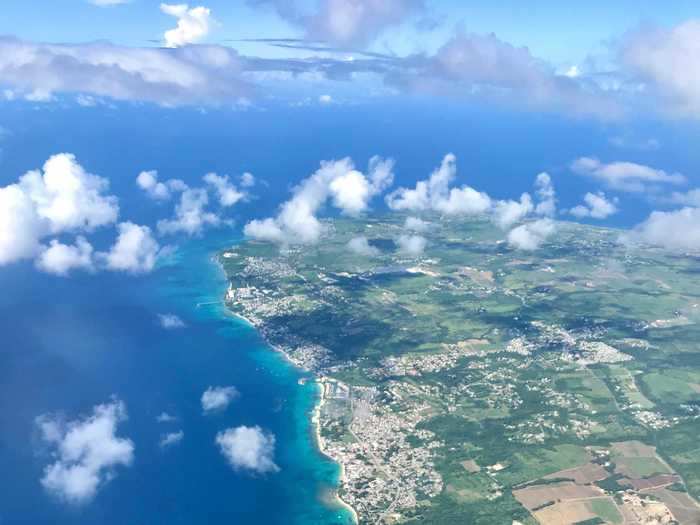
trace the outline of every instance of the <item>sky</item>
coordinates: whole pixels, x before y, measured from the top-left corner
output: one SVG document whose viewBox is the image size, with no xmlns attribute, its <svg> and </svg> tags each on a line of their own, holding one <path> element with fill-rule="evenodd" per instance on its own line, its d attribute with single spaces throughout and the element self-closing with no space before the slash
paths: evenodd
<svg viewBox="0 0 700 525">
<path fill-rule="evenodd" d="M 603 0 L 593 0 L 575 5 L 549 0 L 541 0 L 524 3 L 514 0 L 491 2 L 465 2 L 457 0 L 426 1 L 425 16 L 440 26 L 421 31 L 420 38 L 415 38 L 415 23 L 403 29 L 395 28 L 373 45 L 376 50 L 388 49 L 406 54 L 426 48 L 435 48 L 456 25 L 462 25 L 466 30 L 479 33 L 493 33 L 516 45 L 529 47 L 535 55 L 558 64 L 580 61 L 590 52 L 639 25 L 646 24 L 673 25 L 698 16 L 700 11 L 695 1 L 677 0 L 669 4 L 651 0 L 607 2 Z M 29 4 L 21 2 L 5 2 L 0 27 L 0 34 L 13 35 L 35 41 L 76 43 L 97 40 L 108 40 L 118 44 L 134 46 L 150 45 L 160 40 L 163 33 L 172 26 L 171 19 L 160 11 L 158 1 L 134 0 L 118 5 L 100 7 L 86 0 L 38 0 Z M 299 28 L 281 19 L 270 9 L 261 9 L 246 1 L 213 0 L 206 3 L 217 23 L 203 42 L 237 46 L 231 40 L 258 38 L 296 38 L 304 35 Z M 276 50 L 258 49 L 259 53 L 270 53 Z M 312 10 L 314 2 L 306 2 L 307 7 Z M 32 16 L 39 11 L 43 16 Z"/>
</svg>

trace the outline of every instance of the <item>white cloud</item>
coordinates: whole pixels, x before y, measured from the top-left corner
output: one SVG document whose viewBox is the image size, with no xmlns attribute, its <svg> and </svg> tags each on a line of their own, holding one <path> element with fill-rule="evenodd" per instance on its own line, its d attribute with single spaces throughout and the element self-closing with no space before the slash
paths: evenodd
<svg viewBox="0 0 700 525">
<path fill-rule="evenodd" d="M 171 415 L 166 412 L 162 412 L 161 414 L 157 416 L 156 421 L 160 423 L 168 423 L 177 421 L 176 417 Z"/>
<path fill-rule="evenodd" d="M 371 199 L 389 186 L 393 179 L 393 160 L 374 157 L 370 161 L 367 175 L 356 170 L 350 157 L 334 161 L 324 161 L 316 172 L 304 180 L 294 189 L 292 198 L 283 204 L 277 217 L 250 221 L 243 230 L 247 236 L 258 239 L 290 244 L 317 243 L 323 232 L 323 227 L 316 215 L 329 198 L 342 213 L 354 216 L 367 210 Z"/>
<path fill-rule="evenodd" d="M 228 386 L 224 387 L 208 387 L 202 395 L 201 398 L 202 409 L 206 413 L 223 410 L 227 408 L 232 401 L 240 395 L 237 389 L 233 386 Z"/>
<path fill-rule="evenodd" d="M 577 205 L 568 212 L 578 218 L 583 218 L 590 217 L 596 219 L 604 219 L 618 212 L 617 203 L 617 199 L 609 200 L 603 192 L 599 192 L 595 194 L 589 192 L 584 195 L 584 201 L 585 205 Z"/>
<path fill-rule="evenodd" d="M 647 220 L 636 227 L 630 232 L 622 236 L 623 242 L 636 242 L 659 246 L 673 250 L 682 250 L 695 251 L 700 250 L 700 208 L 692 207 L 686 207 L 681 209 L 669 212 L 655 211 L 651 213 Z"/>
<path fill-rule="evenodd" d="M 511 228 L 515 224 L 522 221 L 533 213 L 540 216 L 550 218 L 554 217 L 557 213 L 556 202 L 556 194 L 550 176 L 544 172 L 537 175 L 535 180 L 535 184 L 537 199 L 537 204 L 533 203 L 532 198 L 529 193 L 523 193 L 519 201 L 509 200 L 497 201 L 494 206 L 492 220 L 498 227 L 504 230 Z"/>
<path fill-rule="evenodd" d="M 148 194 L 152 198 L 158 200 L 165 200 L 170 199 L 173 193 L 181 192 L 187 190 L 187 185 L 181 179 L 171 179 L 164 182 L 159 182 L 158 177 L 158 172 L 154 170 L 142 171 L 137 177 L 136 181 L 138 186 Z"/>
<path fill-rule="evenodd" d="M 109 185 L 107 179 L 87 173 L 71 154 L 61 153 L 50 157 L 44 165 L 43 172 L 38 170 L 30 171 L 20 178 L 19 184 L 35 204 L 37 215 L 48 222 L 49 232 L 54 233 L 75 230 L 91 231 L 98 227 L 114 223 L 118 217 L 117 197 L 104 195 Z"/>
<path fill-rule="evenodd" d="M 279 225 L 277 220 L 273 218 L 267 218 L 260 220 L 253 220 L 245 225 L 244 230 L 245 235 L 254 239 L 280 243 L 290 242 L 294 239 L 287 236 L 285 232 Z M 306 237 L 311 242 L 317 241 L 316 232 L 320 235 L 320 225 L 317 229 L 314 222 L 310 220 L 314 230 L 312 234 Z"/>
<path fill-rule="evenodd" d="M 694 207 L 700 207 L 700 188 L 696 188 L 684 193 L 677 192 L 673 192 L 669 200 L 674 203 Z"/>
<path fill-rule="evenodd" d="M 352 252 L 359 255 L 368 256 L 375 256 L 379 254 L 380 250 L 375 247 L 370 245 L 367 238 L 363 236 L 359 236 L 351 239 L 347 244 L 347 248 Z"/>
<path fill-rule="evenodd" d="M 75 98 L 75 101 L 79 106 L 87 108 L 94 107 L 98 106 L 99 101 L 93 97 L 89 95 L 82 94 L 78 94 Z"/>
<path fill-rule="evenodd" d="M 393 210 L 420 211 L 432 210 L 451 215 L 477 215 L 487 212 L 491 206 L 491 201 L 487 194 L 479 192 L 468 186 L 463 186 L 459 188 L 450 188 L 450 184 L 455 180 L 457 171 L 455 154 L 447 154 L 438 168 L 433 171 L 428 180 L 419 181 L 413 189 L 400 188 L 389 194 L 386 198 L 387 205 Z"/>
<path fill-rule="evenodd" d="M 49 157 L 42 170 L 29 171 L 14 184 L 0 188 L 0 265 L 36 256 L 41 250 L 41 239 L 49 235 L 69 232 L 88 231 L 116 222 L 119 210 L 116 197 L 106 194 L 108 183 L 106 179 L 87 173 L 71 154 L 63 153 Z M 50 254 L 57 254 L 57 249 Z"/>
<path fill-rule="evenodd" d="M 184 433 L 181 429 L 180 431 L 172 432 L 164 434 L 161 437 L 159 444 L 161 448 L 166 448 L 175 445 L 179 443 L 184 439 Z"/>
<path fill-rule="evenodd" d="M 481 35 L 459 31 L 432 55 L 419 54 L 405 58 L 403 66 L 386 78 L 390 83 L 405 91 L 457 97 L 477 97 L 483 100 L 500 102 L 540 110 L 592 115 L 605 119 L 618 118 L 622 112 L 616 101 L 605 93 L 592 79 L 581 74 L 575 77 L 560 75 L 548 64 L 532 55 L 527 47 L 516 47 L 493 34 Z"/>
<path fill-rule="evenodd" d="M 39 255 L 36 261 L 36 265 L 40 270 L 57 275 L 64 276 L 68 275 L 70 271 L 74 269 L 93 270 L 93 247 L 84 237 L 80 236 L 76 240 L 76 245 L 69 245 L 63 244 L 54 239 L 50 241 L 50 246 L 44 249 Z"/>
<path fill-rule="evenodd" d="M 161 326 L 165 329 L 174 329 L 183 328 L 186 326 L 184 322 L 181 318 L 174 314 L 158 314 L 158 318 Z"/>
<path fill-rule="evenodd" d="M 45 103 L 52 102 L 56 100 L 53 93 L 47 89 L 38 87 L 31 91 L 25 93 L 23 98 L 27 101 L 32 102 L 41 103 Z"/>
<path fill-rule="evenodd" d="M 410 216 L 412 217 L 407 217 L 404 223 L 404 229 L 415 232 L 424 232 L 428 230 L 431 224 L 419 218 Z"/>
<path fill-rule="evenodd" d="M 700 51 L 700 19 L 690 19 L 669 29 L 648 27 L 628 34 L 621 48 L 621 56 L 622 62 L 632 74 L 647 84 L 648 89 L 657 93 L 665 104 L 667 110 L 678 115 L 694 117 L 700 116 Z"/>
<path fill-rule="evenodd" d="M 205 175 L 204 180 L 207 184 L 213 187 L 217 193 L 220 205 L 224 207 L 230 207 L 246 197 L 246 193 L 241 191 L 232 183 L 231 183 L 228 176 L 220 176 L 214 173 L 209 173 Z"/>
<path fill-rule="evenodd" d="M 503 201 L 499 201 L 495 204 L 493 212 L 493 220 L 498 227 L 504 230 L 521 221 L 535 210 L 531 196 L 527 193 L 523 193 L 518 201 L 511 200 Z"/>
<path fill-rule="evenodd" d="M 319 103 L 323 105 L 328 105 L 333 103 L 333 99 L 331 95 L 325 94 L 319 96 Z"/>
<path fill-rule="evenodd" d="M 181 179 L 171 179 L 164 182 L 158 182 L 158 175 L 156 171 L 143 171 L 137 178 L 137 184 L 152 197 L 156 199 L 168 199 L 175 193 L 180 192 L 180 199 L 175 208 L 174 218 L 170 219 L 165 219 L 158 222 L 158 229 L 160 234 L 166 234 L 185 233 L 189 235 L 200 235 L 207 226 L 219 226 L 223 220 L 217 214 L 206 210 L 209 203 L 209 190 L 213 191 L 221 207 L 230 207 L 247 197 L 247 192 L 238 189 L 228 176 L 220 176 L 215 173 L 208 173 L 203 178 L 206 187 L 196 188 L 190 188 Z M 255 181 L 251 174 L 246 173 L 241 178 L 242 184 L 252 185 Z"/>
<path fill-rule="evenodd" d="M 206 210 L 209 200 L 206 189 L 196 188 L 189 188 L 181 193 L 180 200 L 175 209 L 175 217 L 172 219 L 158 221 L 158 231 L 162 234 L 166 234 L 185 233 L 189 235 L 200 235 L 206 226 L 217 226 L 221 223 L 221 219 L 215 214 Z"/>
<path fill-rule="evenodd" d="M 150 272 L 155 266 L 160 250 L 160 246 L 153 236 L 150 227 L 142 226 L 129 222 L 123 222 L 118 225 L 119 234 L 115 243 L 108 252 L 99 254 L 104 261 L 108 269 L 116 271 L 124 271 L 132 273 L 143 273 Z"/>
<path fill-rule="evenodd" d="M 35 256 L 40 250 L 40 238 L 48 233 L 48 228 L 44 221 L 38 216 L 34 203 L 30 197 L 19 185 L 15 184 L 0 188 L 0 265 L 3 265 Z"/>
<path fill-rule="evenodd" d="M 275 436 L 265 432 L 258 426 L 253 427 L 241 426 L 236 428 L 230 428 L 217 434 L 216 440 L 221 452 L 234 469 L 248 470 L 261 474 L 279 471 L 279 467 L 274 463 Z"/>
<path fill-rule="evenodd" d="M 424 237 L 417 235 L 401 235 L 397 240 L 400 252 L 406 255 L 417 256 L 423 253 L 426 247 L 427 241 Z"/>
<path fill-rule="evenodd" d="M 594 178 L 603 182 L 609 187 L 617 190 L 631 192 L 642 192 L 648 190 L 652 185 L 669 184 L 678 185 L 686 182 L 686 178 L 678 173 L 670 174 L 662 170 L 652 168 L 648 166 L 629 162 L 614 162 L 606 164 L 595 158 L 582 157 L 572 162 L 571 169 L 574 173 Z"/>
<path fill-rule="evenodd" d="M 198 42 L 209 33 L 211 21 L 211 12 L 208 8 L 201 6 L 190 9 L 187 4 L 169 4 L 161 3 L 160 8 L 163 13 L 177 18 L 177 27 L 164 33 L 164 39 L 166 47 L 175 48 Z"/>
<path fill-rule="evenodd" d="M 241 187 L 245 188 L 249 188 L 254 186 L 256 182 L 256 180 L 254 176 L 250 173 L 246 172 L 241 175 L 240 179 L 240 183 Z"/>
<path fill-rule="evenodd" d="M 424 0 L 320 0 L 315 10 L 310 13 L 302 13 L 299 7 L 299 2 L 294 0 L 249 0 L 249 4 L 258 5 L 270 4 L 275 7 L 280 16 L 289 22 L 302 28 L 305 32 L 307 38 L 313 40 L 321 40 L 341 46 L 364 46 L 375 40 L 380 34 L 388 28 L 399 25 L 414 15 L 422 12 L 425 8 Z"/>
<path fill-rule="evenodd" d="M 38 417 L 36 421 L 43 439 L 52 449 L 54 461 L 45 468 L 41 481 L 44 488 L 64 501 L 74 504 L 86 503 L 94 498 L 99 488 L 116 476 L 116 467 L 132 465 L 134 454 L 134 446 L 131 440 L 118 437 L 116 433 L 118 424 L 126 419 L 126 410 L 122 401 L 115 401 L 94 407 L 92 415 L 86 418 L 65 423 L 58 416 L 46 415 Z"/>
<path fill-rule="evenodd" d="M 546 218 L 526 223 L 515 228 L 508 233 L 507 241 L 510 246 L 517 249 L 528 251 L 533 251 L 540 247 L 546 240 L 550 236 L 556 231 L 556 225 L 551 219 Z"/>
<path fill-rule="evenodd" d="M 543 172 L 538 174 L 535 181 L 536 193 L 538 197 L 538 203 L 535 209 L 535 213 L 542 216 L 553 218 L 556 214 L 556 194 L 549 174 Z"/>
<path fill-rule="evenodd" d="M 79 93 L 125 101 L 145 101 L 172 106 L 186 104 L 216 105 L 235 102 L 251 94 L 251 86 L 242 77 L 244 61 L 234 49 L 228 47 L 199 45 L 172 49 L 123 47 L 104 42 L 95 42 L 87 44 L 48 44 L 28 42 L 11 37 L 0 37 L 0 77 L 14 99 L 24 94 Z"/>
</svg>

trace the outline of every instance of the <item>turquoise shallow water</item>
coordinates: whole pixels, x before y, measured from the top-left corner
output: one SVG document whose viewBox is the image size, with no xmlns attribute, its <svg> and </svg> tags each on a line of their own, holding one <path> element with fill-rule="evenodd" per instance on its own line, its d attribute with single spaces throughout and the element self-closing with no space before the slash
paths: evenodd
<svg viewBox="0 0 700 525">
<path fill-rule="evenodd" d="M 324 496 L 336 483 L 340 469 L 317 451 L 309 418 L 318 394 L 313 384 L 298 385 L 301 373 L 263 342 L 252 327 L 228 314 L 220 300 L 227 286 L 222 273 L 210 256 L 229 242 L 221 232 L 183 245 L 155 274 L 135 279 L 121 276 L 85 276 L 70 282 L 37 275 L 29 268 L 18 268 L 0 278 L 5 293 L 0 300 L 0 328 L 10 334 L 0 353 L 0 471 L 6 479 L 0 495 L 0 523 L 72 523 L 141 524 L 248 523 L 343 524 L 352 522 L 347 511 L 324 505 Z M 108 401 L 114 395 L 125 402 L 130 418 L 119 427 L 119 434 L 134 440 L 136 457 L 132 467 L 117 469 L 115 478 L 102 487 L 94 501 L 81 507 L 66 506 L 45 492 L 38 481 L 49 458 L 39 445 L 33 419 L 40 414 L 61 411 L 70 419 L 89 412 L 94 405 Z M 258 425 L 276 436 L 275 460 L 281 471 L 263 476 L 231 470 L 213 442 L 217 432 L 238 425 Z M 211 385 L 234 385 L 242 394 L 224 413 L 204 416 L 200 403 L 201 392 Z M 164 330 L 157 321 L 157 313 L 175 313 L 188 325 L 180 330 Z M 183 442 L 164 451 L 157 445 L 162 433 L 183 430 Z M 171 423 L 157 423 L 156 418 L 164 410 L 178 419 Z"/>
</svg>

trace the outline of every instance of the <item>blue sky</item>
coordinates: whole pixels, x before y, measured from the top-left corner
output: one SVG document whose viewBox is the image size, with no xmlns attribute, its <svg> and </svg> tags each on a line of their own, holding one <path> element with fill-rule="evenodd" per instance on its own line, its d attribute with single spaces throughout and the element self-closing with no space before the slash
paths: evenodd
<svg viewBox="0 0 700 525">
<path fill-rule="evenodd" d="M 414 27 L 394 29 L 373 45 L 377 49 L 389 48 L 398 53 L 410 53 L 424 48 L 433 49 L 442 43 L 457 24 L 461 24 L 466 30 L 478 33 L 493 33 L 514 44 L 529 47 L 535 55 L 559 64 L 580 62 L 589 53 L 597 50 L 605 43 L 642 24 L 672 25 L 700 15 L 698 3 L 688 0 L 676 0 L 670 3 L 651 0 L 622 0 L 616 1 L 592 0 L 575 4 L 550 0 L 526 2 L 515 0 L 468 2 L 457 0 L 434 0 L 428 4 L 428 13 L 441 25 L 432 31 L 422 31 L 417 39 Z M 31 2 L 8 1 L 3 4 L 3 15 L 0 19 L 0 33 L 43 42 L 69 42 L 74 43 L 105 39 L 115 43 L 133 46 L 153 45 L 172 24 L 172 20 L 159 11 L 160 2 L 151 0 L 134 0 L 121 6 L 98 7 L 85 0 L 36 0 Z M 300 30 L 283 21 L 270 10 L 250 7 L 245 1 L 212 0 L 205 3 L 219 23 L 205 41 L 254 49 L 250 46 L 228 42 L 230 39 L 299 37 Z M 257 53 L 282 55 L 280 51 L 260 46 L 254 46 Z"/>
</svg>

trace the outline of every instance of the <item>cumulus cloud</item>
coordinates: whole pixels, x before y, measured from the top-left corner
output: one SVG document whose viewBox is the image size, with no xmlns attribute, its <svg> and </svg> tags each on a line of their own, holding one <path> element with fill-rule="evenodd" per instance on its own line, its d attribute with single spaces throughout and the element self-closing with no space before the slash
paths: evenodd
<svg viewBox="0 0 700 525">
<path fill-rule="evenodd" d="M 493 220 L 498 227 L 505 230 L 522 220 L 535 210 L 531 196 L 527 193 L 523 193 L 518 201 L 510 200 L 499 201 L 495 204 L 493 212 Z"/>
<path fill-rule="evenodd" d="M 536 205 L 529 193 L 523 193 L 518 201 L 510 200 L 503 200 L 494 203 L 492 221 L 500 228 L 504 230 L 511 228 L 513 225 L 524 220 L 533 213 L 542 217 L 552 218 L 557 214 L 556 201 L 556 193 L 551 178 L 548 174 L 543 172 L 537 175 L 535 182 L 535 193 L 537 197 Z"/>
<path fill-rule="evenodd" d="M 181 179 L 171 179 L 161 183 L 158 179 L 158 173 L 155 169 L 148 171 L 142 171 L 137 177 L 136 181 L 138 186 L 148 194 L 152 198 L 158 200 L 165 200 L 170 199 L 173 193 L 177 192 L 181 192 L 187 189 L 187 185 Z"/>
<path fill-rule="evenodd" d="M 142 226 L 129 222 L 123 222 L 118 225 L 119 234 L 115 243 L 108 252 L 99 254 L 104 261 L 108 269 L 115 271 L 123 271 L 136 274 L 150 272 L 155 266 L 160 250 L 160 246 L 153 236 L 150 227 Z"/>
<path fill-rule="evenodd" d="M 76 239 L 75 245 L 69 245 L 63 244 L 56 240 L 51 240 L 49 247 L 45 248 L 39 255 L 36 261 L 36 265 L 40 270 L 60 276 L 67 276 L 72 269 L 93 270 L 93 247 L 84 237 L 80 236 Z"/>
<path fill-rule="evenodd" d="M 352 252 L 359 255 L 368 256 L 375 256 L 381 253 L 379 249 L 369 244 L 369 242 L 367 238 L 363 236 L 359 236 L 351 239 L 347 244 L 347 248 Z"/>
<path fill-rule="evenodd" d="M 450 153 L 445 156 L 440 166 L 434 170 L 428 179 L 419 181 L 413 189 L 400 188 L 386 196 L 386 202 L 390 209 L 418 212 L 423 211 L 436 211 L 450 215 L 477 215 L 487 212 L 491 207 L 491 201 L 488 195 L 478 191 L 468 186 L 463 186 L 459 188 L 449 187 L 457 175 L 456 156 Z"/>
<path fill-rule="evenodd" d="M 513 248 L 526 251 L 533 251 L 540 247 L 556 230 L 556 225 L 551 219 L 545 218 L 523 224 L 515 228 L 508 233 L 507 240 L 508 244 Z"/>
<path fill-rule="evenodd" d="M 570 168 L 574 173 L 590 177 L 603 182 L 612 189 L 629 192 L 643 192 L 654 186 L 665 184 L 679 185 L 685 183 L 687 179 L 680 173 L 670 173 L 644 165 L 631 162 L 622 162 L 602 163 L 599 159 L 588 157 L 582 157 L 572 162 Z"/>
<path fill-rule="evenodd" d="M 230 428 L 217 434 L 216 440 L 221 452 L 235 470 L 246 470 L 261 474 L 278 472 L 279 468 L 274 461 L 275 436 L 265 432 L 258 426 L 253 427 L 241 426 L 236 428 Z"/>
<path fill-rule="evenodd" d="M 244 190 L 239 190 L 227 175 L 221 176 L 214 173 L 208 173 L 202 178 L 206 186 L 197 188 L 190 188 L 181 179 L 170 179 L 160 183 L 157 171 L 142 171 L 137 178 L 137 185 L 153 198 L 159 200 L 170 199 L 174 194 L 179 193 L 180 197 L 172 219 L 165 219 L 158 222 L 158 230 L 160 234 L 169 234 L 184 233 L 190 235 L 200 235 L 207 226 L 219 226 L 223 220 L 215 213 L 208 210 L 210 189 L 222 208 L 230 207 L 249 196 Z M 251 174 L 245 173 L 241 178 L 241 185 L 247 187 L 254 185 L 255 179 Z"/>
<path fill-rule="evenodd" d="M 109 186 L 108 180 L 86 172 L 73 155 L 63 153 L 49 157 L 44 165 L 43 171 L 33 170 L 21 177 L 19 184 L 35 204 L 36 213 L 42 219 L 46 220 L 51 234 L 74 230 L 82 230 L 91 231 L 98 227 L 114 223 L 118 217 L 117 197 L 104 195 Z"/>
<path fill-rule="evenodd" d="M 62 500 L 74 504 L 86 503 L 94 498 L 100 487 L 116 476 L 117 467 L 131 465 L 134 457 L 134 446 L 131 440 L 116 436 L 118 424 L 127 418 L 125 406 L 121 401 L 114 401 L 94 407 L 92 415 L 83 419 L 67 422 L 54 415 L 43 415 L 37 418 L 36 422 L 43 440 L 51 449 L 54 461 L 45 468 L 41 482 L 45 489 Z"/>
<path fill-rule="evenodd" d="M 246 197 L 245 192 L 241 191 L 232 183 L 227 175 L 223 176 L 220 176 L 215 173 L 207 173 L 204 178 L 205 183 L 214 188 L 217 194 L 220 205 L 224 207 L 228 207 L 232 206 Z"/>
<path fill-rule="evenodd" d="M 159 444 L 161 448 L 166 448 L 170 447 L 179 443 L 184 439 L 184 433 L 181 429 L 180 431 L 172 432 L 164 434 L 161 437 Z"/>
<path fill-rule="evenodd" d="M 93 254 L 93 246 L 82 236 L 78 236 L 74 244 L 65 244 L 53 238 L 47 247 L 40 242 L 47 236 L 69 233 L 91 232 L 97 228 L 113 224 L 117 220 L 119 209 L 116 197 L 108 194 L 109 182 L 104 178 L 88 173 L 71 154 L 64 153 L 51 156 L 40 170 L 29 171 L 14 184 L 0 188 L 0 265 L 35 257 L 37 268 L 58 275 L 66 275 L 73 269 L 93 270 L 97 261 L 103 261 L 108 269 L 129 271 L 134 273 L 149 271 L 153 268 L 159 249 L 148 228 L 127 222 L 118 225 L 119 235 L 115 244 L 107 253 Z"/>
<path fill-rule="evenodd" d="M 186 326 L 184 322 L 181 318 L 174 314 L 158 314 L 158 318 L 161 326 L 165 329 L 174 329 L 183 328 Z"/>
<path fill-rule="evenodd" d="M 551 178 L 547 173 L 543 172 L 543 173 L 538 174 L 535 181 L 536 193 L 538 197 L 538 202 L 535 209 L 535 213 L 541 216 L 553 218 L 556 214 L 556 195 Z"/>
<path fill-rule="evenodd" d="M 244 228 L 245 234 L 252 238 L 287 244 L 317 242 L 323 233 L 323 225 L 316 215 L 329 198 L 333 205 L 343 213 L 354 216 L 368 210 L 371 199 L 389 186 L 393 179 L 393 160 L 374 157 L 370 161 L 367 175 L 357 171 L 351 159 L 347 158 L 331 161 L 324 161 L 316 172 L 301 182 L 293 191 L 293 197 L 282 205 L 280 212 L 276 217 L 250 221 Z"/>
<path fill-rule="evenodd" d="M 41 170 L 29 171 L 14 184 L 0 188 L 0 265 L 35 256 L 42 250 L 40 240 L 49 235 L 71 232 L 89 231 L 116 222 L 119 210 L 116 197 L 106 194 L 109 185 L 107 180 L 86 172 L 72 154 L 62 153 L 49 158 Z M 67 250 L 58 246 L 48 255 L 65 255 Z"/>
<path fill-rule="evenodd" d="M 202 408 L 205 413 L 209 413 L 226 409 L 232 401 L 240 395 L 237 389 L 233 386 L 227 386 L 223 387 L 208 387 L 202 395 L 201 400 Z"/>
<path fill-rule="evenodd" d="M 397 244 L 401 253 L 406 255 L 415 256 L 421 255 L 424 251 L 427 243 L 427 241 L 424 237 L 417 235 L 401 235 L 397 240 Z"/>
<path fill-rule="evenodd" d="M 692 207 L 685 207 L 678 210 L 666 212 L 654 211 L 644 222 L 637 226 L 630 232 L 622 236 L 623 242 L 635 242 L 659 246 L 670 250 L 693 251 L 700 250 L 700 208 Z"/>
<path fill-rule="evenodd" d="M 297 0 L 248 0 L 249 5 L 273 5 L 281 17 L 304 30 L 306 37 L 311 40 L 321 40 L 341 46 L 363 46 L 373 41 L 387 28 L 399 25 L 411 17 L 425 9 L 424 0 L 319 0 L 316 10 L 310 13 L 302 13 Z"/>
<path fill-rule="evenodd" d="M 671 28 L 656 28 L 648 26 L 628 34 L 624 40 L 620 50 L 621 62 L 633 76 L 646 84 L 649 90 L 655 92 L 664 102 L 667 110 L 678 115 L 695 117 L 700 116 L 700 63 L 697 58 L 700 54 L 700 19 L 690 19 Z"/>
<path fill-rule="evenodd" d="M 241 175 L 240 180 L 240 184 L 242 188 L 249 188 L 253 187 L 256 183 L 256 180 L 252 173 L 246 172 Z"/>
<path fill-rule="evenodd" d="M 177 18 L 177 27 L 164 33 L 164 40 L 166 47 L 175 48 L 194 43 L 199 41 L 209 33 L 211 21 L 211 10 L 202 6 L 191 8 L 186 4 L 169 4 L 161 3 L 160 8 L 163 13 Z"/>
<path fill-rule="evenodd" d="M 206 190 L 201 188 L 188 188 L 181 194 L 179 203 L 176 205 L 174 218 L 159 221 L 157 226 L 160 234 L 168 234 L 185 233 L 189 235 L 200 235 L 206 226 L 217 226 L 221 223 L 221 219 L 216 214 L 206 210 L 209 200 L 208 194 Z"/>
<path fill-rule="evenodd" d="M 428 230 L 430 226 L 430 223 L 419 218 L 410 216 L 412 217 L 407 217 L 404 223 L 404 229 L 415 232 L 424 232 Z"/>
<path fill-rule="evenodd" d="M 609 200 L 603 192 L 599 192 L 595 194 L 589 192 L 584 195 L 584 204 L 578 205 L 568 211 L 570 214 L 578 218 L 585 218 L 604 219 L 618 212 L 619 211 L 616 205 L 618 200 L 617 198 Z"/>
<path fill-rule="evenodd" d="M 242 78 L 244 61 L 235 50 L 227 47 L 198 45 L 172 49 L 123 47 L 104 42 L 84 44 L 46 44 L 29 42 L 10 37 L 0 37 L 0 77 L 16 98 L 17 93 L 81 93 L 123 101 L 144 101 L 167 105 L 236 103 L 241 97 L 249 97 L 252 90 L 250 84 Z"/>
<path fill-rule="evenodd" d="M 551 66 L 533 56 L 527 47 L 516 47 L 499 39 L 495 34 L 483 35 L 466 33 L 459 31 L 432 55 L 421 54 L 407 57 L 401 67 L 387 75 L 387 81 L 405 90 L 423 93 L 462 97 L 475 96 L 545 111 L 559 111 L 582 114 L 592 114 L 604 119 L 620 116 L 621 111 L 616 102 L 605 94 L 596 83 L 581 74 L 575 77 L 557 74 Z"/>
<path fill-rule="evenodd" d="M 47 234 L 49 229 L 45 222 L 37 214 L 35 205 L 30 196 L 19 185 L 15 184 L 0 188 L 0 266 L 34 256 L 40 251 L 40 238 Z"/>
</svg>

